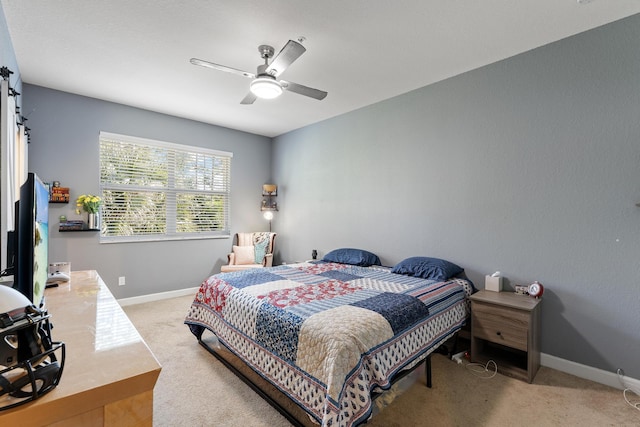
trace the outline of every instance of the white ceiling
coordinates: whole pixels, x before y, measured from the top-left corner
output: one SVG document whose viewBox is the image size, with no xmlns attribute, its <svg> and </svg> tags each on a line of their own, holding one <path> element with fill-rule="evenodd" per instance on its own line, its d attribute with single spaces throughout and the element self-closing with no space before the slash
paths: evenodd
<svg viewBox="0 0 640 427">
<path fill-rule="evenodd" d="M 639 12 L 640 0 L 573 0 L 260 0 L 101 0 L 1 0 L 23 82 L 124 104 L 271 137 L 383 100 Z M 286 42 L 304 35 L 307 51 L 282 74 L 281 78 L 329 92 L 323 102 L 286 91 L 276 100 L 258 100 L 252 105 L 239 104 L 247 92 L 250 80 L 241 76 L 190 65 L 189 58 L 195 57 L 251 72 L 262 62 L 257 47 L 268 43 L 278 52 Z"/>
</svg>

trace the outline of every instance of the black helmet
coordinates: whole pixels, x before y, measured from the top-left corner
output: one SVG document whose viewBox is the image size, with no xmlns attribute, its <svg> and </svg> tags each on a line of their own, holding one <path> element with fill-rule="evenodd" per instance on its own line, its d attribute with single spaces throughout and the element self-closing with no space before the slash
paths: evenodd
<svg viewBox="0 0 640 427">
<path fill-rule="evenodd" d="M 49 314 L 33 305 L 25 296 L 16 290 L 7 286 L 0 285 L 0 410 L 5 410 L 35 400 L 58 385 L 63 370 L 65 355 L 65 347 L 63 342 L 52 342 Z M 60 358 L 56 357 L 56 352 L 60 353 Z"/>
</svg>

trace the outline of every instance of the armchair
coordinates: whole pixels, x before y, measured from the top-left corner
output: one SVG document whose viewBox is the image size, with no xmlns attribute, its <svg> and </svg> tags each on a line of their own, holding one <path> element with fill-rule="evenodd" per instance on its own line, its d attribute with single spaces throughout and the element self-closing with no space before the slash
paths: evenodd
<svg viewBox="0 0 640 427">
<path fill-rule="evenodd" d="M 221 272 L 230 272 L 253 268 L 271 267 L 273 264 L 273 256 L 274 244 L 276 233 L 268 232 L 248 232 L 244 233 L 237 233 L 235 236 L 236 245 L 233 245 L 232 251 L 228 255 L 228 264 L 221 267 Z"/>
</svg>

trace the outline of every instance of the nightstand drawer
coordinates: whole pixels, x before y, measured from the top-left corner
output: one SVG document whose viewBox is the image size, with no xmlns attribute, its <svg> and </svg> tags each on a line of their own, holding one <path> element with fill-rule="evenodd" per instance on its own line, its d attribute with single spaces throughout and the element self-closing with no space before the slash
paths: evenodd
<svg viewBox="0 0 640 427">
<path fill-rule="evenodd" d="M 488 341 L 524 351 L 528 350 L 527 346 L 530 316 L 529 313 L 507 307 L 472 302 L 472 316 L 473 332 L 474 336 Z"/>
</svg>

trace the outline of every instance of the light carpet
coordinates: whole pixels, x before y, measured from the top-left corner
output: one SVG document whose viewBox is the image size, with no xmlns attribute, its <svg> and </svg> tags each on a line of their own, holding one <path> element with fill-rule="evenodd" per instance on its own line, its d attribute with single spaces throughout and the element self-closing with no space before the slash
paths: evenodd
<svg viewBox="0 0 640 427">
<path fill-rule="evenodd" d="M 622 391 L 544 367 L 539 370 L 533 385 L 498 374 L 489 379 L 490 372 L 475 373 L 467 363 L 458 364 L 441 355 L 433 355 L 433 389 L 426 388 L 423 368 L 412 374 L 416 381 L 401 395 L 366 424 L 373 427 L 442 426 L 640 426 L 640 412 L 627 404 L 622 395 Z M 225 367 L 200 345 L 183 322 L 193 297 L 189 296 L 123 307 L 125 311 L 161 364 L 162 369 L 154 391 L 154 426 L 198 426 L 239 427 L 290 426 L 289 422 Z"/>
</svg>

